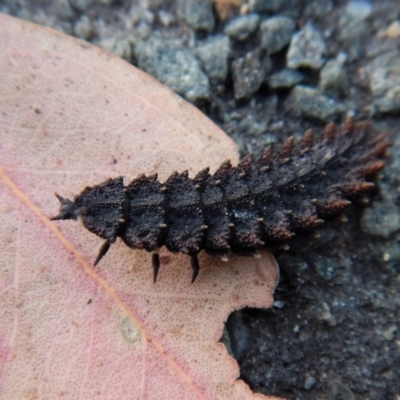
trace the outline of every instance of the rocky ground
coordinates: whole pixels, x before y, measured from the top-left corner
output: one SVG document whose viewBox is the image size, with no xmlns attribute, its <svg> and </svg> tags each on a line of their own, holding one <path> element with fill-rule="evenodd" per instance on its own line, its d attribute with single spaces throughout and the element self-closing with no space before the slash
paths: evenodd
<svg viewBox="0 0 400 400">
<path fill-rule="evenodd" d="M 337 220 L 318 230 L 318 235 L 292 239 L 289 251 L 276 253 L 281 270 L 281 281 L 276 291 L 274 308 L 269 310 L 245 309 L 230 316 L 225 339 L 240 364 L 241 376 L 255 391 L 283 396 L 292 399 L 400 399 L 400 380 L 398 374 L 400 362 L 400 209 L 399 189 L 400 171 L 400 5 L 394 0 L 323 0 L 214 0 L 153 0 L 0 0 L 0 11 L 51 27 L 103 47 L 144 70 L 196 105 L 236 140 L 242 155 L 251 152 L 257 155 L 268 144 L 279 144 L 291 134 L 298 138 L 307 127 L 320 128 L 329 121 L 342 121 L 348 115 L 357 120 L 371 118 L 379 128 L 388 131 L 394 144 L 381 180 L 366 206 L 353 206 L 346 212 L 347 222 Z"/>
</svg>

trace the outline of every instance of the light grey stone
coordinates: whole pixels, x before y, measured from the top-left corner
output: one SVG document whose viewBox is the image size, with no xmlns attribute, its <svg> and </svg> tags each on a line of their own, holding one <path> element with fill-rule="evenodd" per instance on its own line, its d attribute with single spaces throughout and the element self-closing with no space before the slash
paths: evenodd
<svg viewBox="0 0 400 400">
<path fill-rule="evenodd" d="M 275 301 L 273 305 L 275 305 L 273 306 L 280 309 L 284 307 L 286 303 L 283 301 Z"/>
<path fill-rule="evenodd" d="M 362 217 L 361 224 L 362 230 L 367 233 L 372 235 L 381 236 L 386 238 L 400 229 L 400 216 L 398 207 L 390 200 L 384 200 L 382 201 L 374 201 L 372 207 L 365 209 Z"/>
<path fill-rule="evenodd" d="M 312 258 L 312 262 L 318 275 L 324 279 L 325 281 L 329 281 L 333 279 L 343 272 L 343 269 L 347 269 L 351 268 L 351 260 L 344 258 L 345 257 L 334 258 L 327 256 L 317 255 Z M 322 305 L 322 312 L 319 313 L 319 319 L 323 320 L 327 320 L 331 314 L 327 305 Z"/>
<path fill-rule="evenodd" d="M 381 113 L 394 112 L 400 112 L 400 84 L 398 80 L 399 76 L 399 68 L 389 69 L 382 68 L 377 70 L 376 70 L 371 78 L 371 90 L 374 95 L 374 106 L 376 110 Z M 377 93 L 383 93 L 380 95 Z"/>
<path fill-rule="evenodd" d="M 367 19 L 371 14 L 372 10 L 372 3 L 368 0 L 350 0 L 347 4 L 344 10 L 346 15 L 349 19 L 355 20 L 359 20 L 358 21 Z"/>
<path fill-rule="evenodd" d="M 296 70 L 285 69 L 271 75 L 267 78 L 267 82 L 270 88 L 275 89 L 287 89 L 292 87 L 300 83 L 303 79 L 303 75 Z"/>
<path fill-rule="evenodd" d="M 321 34 L 310 24 L 306 24 L 301 31 L 297 32 L 293 37 L 287 54 L 287 66 L 293 69 L 301 67 L 305 67 L 313 69 L 319 69 L 323 64 L 324 60 L 323 56 L 326 51 L 326 47 L 325 42 Z"/>
<path fill-rule="evenodd" d="M 400 112 L 400 86 L 396 86 L 387 92 L 386 96 L 384 98 L 378 99 L 374 102 L 374 106 L 375 106 L 377 111 L 381 113 L 395 113 Z"/>
<path fill-rule="evenodd" d="M 188 24 L 192 28 L 196 30 L 204 30 L 209 32 L 213 30 L 215 23 L 215 18 L 213 12 L 213 4 L 212 0 L 177 0 L 177 8 L 178 16 Z"/>
<path fill-rule="evenodd" d="M 374 99 L 374 106 L 376 110 L 381 113 L 392 112 L 400 112 L 400 53 L 398 50 L 383 54 L 377 57 L 366 66 L 365 70 L 368 74 L 370 79 L 370 89 Z"/>
<path fill-rule="evenodd" d="M 59 18 L 64 19 L 69 19 L 74 17 L 74 12 L 69 1 L 70 0 L 59 0 L 59 1 L 55 3 L 55 13 Z"/>
<path fill-rule="evenodd" d="M 393 241 L 385 245 L 380 246 L 373 249 L 378 262 L 381 263 L 386 270 L 397 274 L 398 267 L 400 264 L 400 249 L 397 241 Z"/>
<path fill-rule="evenodd" d="M 286 108 L 291 111 L 296 115 L 301 115 L 318 119 L 325 122 L 332 121 L 336 119 L 339 116 L 344 114 L 344 108 L 338 104 L 335 100 L 323 95 L 317 90 L 310 87 L 298 85 L 292 91 L 288 99 Z"/>
<path fill-rule="evenodd" d="M 208 75 L 210 79 L 216 79 L 225 80 L 228 72 L 228 60 L 230 53 L 230 42 L 228 36 L 222 36 L 214 38 L 205 44 L 198 47 L 195 51 L 195 53 L 200 60 L 204 69 Z"/>
<path fill-rule="evenodd" d="M 392 340 L 394 339 L 396 335 L 395 335 L 398 329 L 396 325 L 390 325 L 382 334 L 385 339 L 388 340 Z"/>
<path fill-rule="evenodd" d="M 230 21 L 225 28 L 224 33 L 237 40 L 242 41 L 246 39 L 252 33 L 257 29 L 260 22 L 260 18 L 258 14 L 252 13 L 253 14 L 242 15 L 235 18 Z"/>
<path fill-rule="evenodd" d="M 372 3 L 368 0 L 350 0 L 344 9 L 344 11 L 341 15 L 338 25 L 338 38 L 345 48 L 349 61 L 354 61 L 362 56 L 364 49 L 364 38 L 368 35 L 371 28 L 367 18 L 371 15 L 372 9 Z"/>
<path fill-rule="evenodd" d="M 232 72 L 234 84 L 235 99 L 248 98 L 258 90 L 265 79 L 266 75 L 272 68 L 271 61 L 267 54 L 265 49 L 260 48 L 248 53 L 243 57 L 236 60 L 232 63 Z"/>
<path fill-rule="evenodd" d="M 83 15 L 76 23 L 74 27 L 74 33 L 77 37 L 85 40 L 89 39 L 92 35 L 93 31 L 93 26 L 90 19 L 85 15 Z"/>
<path fill-rule="evenodd" d="M 344 19 L 344 22 L 339 23 L 338 34 L 338 38 L 344 47 L 346 51 L 349 62 L 359 59 L 362 55 L 364 50 L 364 46 L 363 39 L 368 35 L 368 31 L 370 28 L 369 24 L 365 21 L 361 20 L 352 20 Z"/>
<path fill-rule="evenodd" d="M 305 378 L 304 386 L 303 386 L 305 390 L 309 390 L 313 388 L 311 387 L 314 387 L 316 383 L 316 381 L 315 377 L 311 376 L 307 376 L 306 380 Z"/>
<path fill-rule="evenodd" d="M 69 0 L 70 3 L 72 7 L 79 11 L 86 11 L 93 2 L 93 0 Z"/>
<path fill-rule="evenodd" d="M 277 11 L 283 8 L 284 6 L 287 2 L 287 0 L 249 0 L 249 5 L 251 10 L 256 11 Z"/>
<path fill-rule="evenodd" d="M 304 14 L 302 15 L 307 15 L 309 19 L 310 18 L 323 18 L 332 13 L 332 12 L 334 8 L 333 0 L 327 0 L 321 1 L 315 0 L 317 1 L 308 1 L 305 7 Z"/>
<path fill-rule="evenodd" d="M 160 10 L 158 14 L 160 21 L 163 25 L 165 27 L 169 27 L 175 20 L 175 18 L 173 14 L 168 12 L 169 11 L 161 10 Z"/>
<path fill-rule="evenodd" d="M 324 93 L 330 96 L 334 97 L 338 97 L 347 94 L 349 85 L 347 75 L 345 70 L 342 66 L 341 63 L 336 60 L 330 60 L 325 64 L 321 70 L 319 82 L 319 89 Z"/>
<path fill-rule="evenodd" d="M 130 43 L 127 39 L 111 37 L 112 38 L 105 39 L 98 42 L 97 45 L 107 51 L 111 52 L 119 57 L 129 61 L 131 60 L 132 52 Z"/>
<path fill-rule="evenodd" d="M 267 49 L 270 54 L 272 54 L 280 50 L 287 45 L 290 41 L 294 33 L 296 25 L 294 19 L 282 16 L 277 16 L 266 19 L 262 22 L 260 26 L 261 34 L 261 39 L 262 43 Z"/>
<path fill-rule="evenodd" d="M 208 99 L 210 94 L 208 78 L 202 70 L 198 59 L 187 49 L 181 48 L 180 44 L 154 38 L 147 41 L 138 42 L 134 49 L 136 57 L 138 61 L 138 67 L 145 71 L 170 88 L 190 101 L 195 102 L 199 100 Z"/>
</svg>

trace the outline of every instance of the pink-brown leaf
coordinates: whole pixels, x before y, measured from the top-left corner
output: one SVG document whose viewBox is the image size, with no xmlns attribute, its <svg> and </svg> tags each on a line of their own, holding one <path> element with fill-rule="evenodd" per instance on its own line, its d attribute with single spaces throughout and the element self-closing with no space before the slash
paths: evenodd
<svg viewBox="0 0 400 400">
<path fill-rule="evenodd" d="M 253 394 L 242 381 L 236 380 L 239 368 L 219 341 L 225 320 L 232 311 L 243 306 L 270 307 L 277 278 L 277 268 L 274 259 L 266 252 L 260 260 L 234 257 L 227 265 L 205 255 L 200 256 L 201 271 L 196 282 L 190 286 L 190 266 L 186 257 L 162 251 L 160 272 L 156 286 L 152 283 L 151 254 L 129 249 L 118 241 L 95 270 L 92 265 L 102 241 L 72 221 L 52 222 L 47 218 L 57 212 L 58 206 L 53 191 L 71 197 L 87 185 L 97 184 L 108 177 L 123 175 L 128 181 L 138 174 L 158 172 L 162 181 L 174 170 L 189 169 L 192 176 L 201 168 L 209 166 L 214 170 L 227 157 L 237 162 L 237 153 L 233 142 L 197 110 L 147 75 L 104 51 L 51 30 L 1 15 L 0 20 L 0 213 L 1 217 L 0 300 L 0 398 L 5 399 L 140 399 L 248 399 L 265 397 Z"/>
</svg>

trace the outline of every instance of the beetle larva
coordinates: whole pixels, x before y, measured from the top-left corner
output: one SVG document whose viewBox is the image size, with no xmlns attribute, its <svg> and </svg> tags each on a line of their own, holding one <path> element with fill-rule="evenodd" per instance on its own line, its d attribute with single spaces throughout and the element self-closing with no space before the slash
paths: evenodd
<svg viewBox="0 0 400 400">
<path fill-rule="evenodd" d="M 308 231 L 323 223 L 323 218 L 340 213 L 349 203 L 374 185 L 371 181 L 384 166 L 384 162 L 379 159 L 390 144 L 386 139 L 386 133 L 377 133 L 369 122 L 352 123 L 349 119 L 338 128 L 333 124 L 327 125 L 317 139 L 311 131 L 307 131 L 297 145 L 292 137 L 286 140 L 276 155 L 268 147 L 256 162 L 251 155 L 245 157 L 237 167 L 233 167 L 229 160 L 224 162 L 212 176 L 207 168 L 201 171 L 192 179 L 188 177 L 188 172 L 173 173 L 164 184 L 159 182 L 156 175 L 148 176 L 140 175 L 125 187 L 122 177 L 109 179 L 98 185 L 86 188 L 71 201 L 56 194 L 61 204 L 59 214 L 52 220 L 71 219 L 80 219 L 86 228 L 105 240 L 95 261 L 95 266 L 119 236 L 129 248 L 146 250 L 153 253 L 152 262 L 155 282 L 160 264 L 156 250 L 165 245 L 171 252 L 180 252 L 190 256 L 192 271 L 192 284 L 196 278 L 199 270 L 197 255 L 202 250 L 225 261 L 230 251 L 238 255 L 257 256 L 257 248 L 284 241 L 301 231 Z"/>
</svg>

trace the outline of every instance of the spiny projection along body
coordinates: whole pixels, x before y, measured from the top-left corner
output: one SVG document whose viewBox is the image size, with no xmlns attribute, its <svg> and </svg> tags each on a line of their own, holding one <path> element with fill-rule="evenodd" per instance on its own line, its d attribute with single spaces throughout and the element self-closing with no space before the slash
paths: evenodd
<svg viewBox="0 0 400 400">
<path fill-rule="evenodd" d="M 389 144 L 384 133 L 377 133 L 368 122 L 353 123 L 349 120 L 339 127 L 329 123 L 316 139 L 311 131 L 305 132 L 299 144 L 292 137 L 288 138 L 276 155 L 267 147 L 256 162 L 251 155 L 246 156 L 236 168 L 226 160 L 212 176 L 207 168 L 201 171 L 192 179 L 188 177 L 188 172 L 173 173 L 164 184 L 159 182 L 156 175 L 148 176 L 140 175 L 125 187 L 121 176 L 92 187 L 87 187 L 71 201 L 56 194 L 61 204 L 59 214 L 52 220 L 71 219 L 80 219 L 88 230 L 105 240 L 95 262 L 95 266 L 119 236 L 129 248 L 153 251 L 152 262 L 155 282 L 160 264 L 157 250 L 164 245 L 172 252 L 180 252 L 190 256 L 193 283 L 199 272 L 198 253 L 202 250 L 227 262 L 229 252 L 246 256 L 258 256 L 257 249 L 275 243 L 283 242 L 299 232 L 311 230 L 324 222 L 324 218 L 338 214 L 349 204 L 351 199 L 356 199 L 374 185 L 371 181 L 385 164 L 380 160 Z"/>
</svg>

